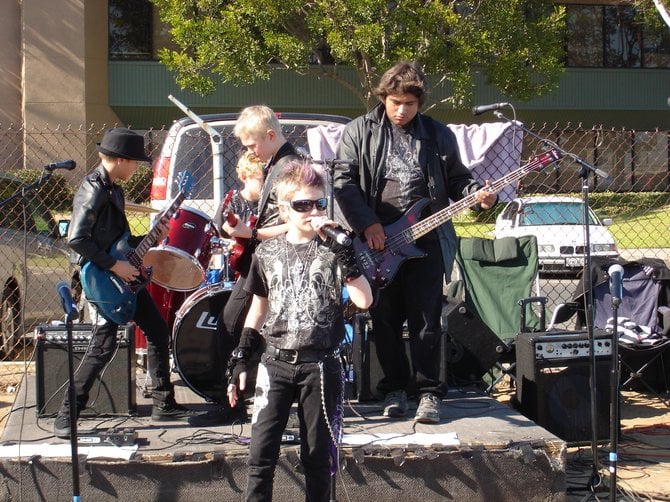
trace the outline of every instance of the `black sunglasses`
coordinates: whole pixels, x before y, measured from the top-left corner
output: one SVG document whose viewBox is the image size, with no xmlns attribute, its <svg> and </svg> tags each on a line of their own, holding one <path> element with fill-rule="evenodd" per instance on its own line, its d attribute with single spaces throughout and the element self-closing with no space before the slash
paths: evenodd
<svg viewBox="0 0 670 502">
<path fill-rule="evenodd" d="M 311 211 L 315 206 L 317 210 L 323 210 L 327 209 L 328 201 L 326 197 L 313 200 L 306 199 L 298 200 L 294 200 L 289 202 L 290 207 L 294 210 L 298 212 L 307 212 Z"/>
</svg>

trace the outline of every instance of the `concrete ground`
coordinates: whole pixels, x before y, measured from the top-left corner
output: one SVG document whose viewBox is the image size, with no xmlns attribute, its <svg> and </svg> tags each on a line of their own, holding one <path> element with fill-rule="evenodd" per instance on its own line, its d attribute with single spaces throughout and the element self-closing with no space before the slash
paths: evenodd
<svg viewBox="0 0 670 502">
<path fill-rule="evenodd" d="M 623 391 L 621 402 L 621 437 L 618 444 L 617 481 L 618 500 L 670 500 L 670 394 L 666 393 L 656 396 L 648 392 L 632 391 Z M 591 445 L 571 446 L 568 451 L 567 484 L 567 501 L 590 500 L 608 500 L 609 485 L 608 456 L 611 448 L 609 444 L 598 444 L 595 452 L 596 464 L 600 466 L 597 472 L 599 477 L 594 478 L 594 452 Z M 0 430 L 4 429 L 4 424 L 14 401 L 19 383 L 25 369 L 22 365 L 16 368 L 16 382 L 9 382 L 0 389 Z M 513 392 L 503 385 L 498 387 L 495 397 L 502 402 L 508 402 Z"/>
<path fill-rule="evenodd" d="M 617 500 L 628 501 L 670 501 L 670 393 L 653 394 L 646 391 L 622 391 L 620 416 L 621 434 L 617 447 L 618 461 L 616 467 L 616 475 Z M 568 447 L 567 490 L 567 502 L 595 500 L 609 500 L 609 455 L 611 448 L 610 442 L 600 441 L 597 445 L 595 455 L 591 444 Z M 508 401 L 513 392 L 503 386 L 499 390 L 495 397 L 502 401 Z M 594 465 L 599 466 L 596 470 L 598 476 L 594 477 Z"/>
</svg>

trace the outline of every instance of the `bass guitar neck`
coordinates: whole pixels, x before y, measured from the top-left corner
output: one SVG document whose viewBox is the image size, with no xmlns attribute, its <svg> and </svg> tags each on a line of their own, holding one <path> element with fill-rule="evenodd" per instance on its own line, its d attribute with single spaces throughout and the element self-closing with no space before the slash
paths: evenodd
<svg viewBox="0 0 670 502">
<path fill-rule="evenodd" d="M 382 288 L 388 285 L 396 275 L 399 268 L 406 260 L 426 256 L 414 243 L 417 239 L 450 220 L 455 216 L 474 206 L 477 202 L 477 196 L 475 192 L 421 220 L 421 214 L 423 210 L 430 201 L 426 199 L 419 200 L 397 221 L 390 225 L 384 227 L 386 238 L 384 250 L 371 250 L 361 237 L 354 238 L 354 247 L 360 269 L 374 287 Z M 520 179 L 531 172 L 541 170 L 560 159 L 561 153 L 557 150 L 551 149 L 533 158 L 529 163 L 493 182 L 488 189 L 494 192 L 498 192 L 504 187 Z"/>
</svg>

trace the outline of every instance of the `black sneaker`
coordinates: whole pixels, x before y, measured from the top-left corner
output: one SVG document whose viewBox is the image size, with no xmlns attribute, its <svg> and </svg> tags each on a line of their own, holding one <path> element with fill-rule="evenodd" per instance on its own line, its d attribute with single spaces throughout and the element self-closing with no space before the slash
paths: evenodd
<svg viewBox="0 0 670 502">
<path fill-rule="evenodd" d="M 404 390 L 389 392 L 385 397 L 383 416 L 394 418 L 404 417 L 407 411 L 408 406 L 407 401 L 407 396 Z"/>
<path fill-rule="evenodd" d="M 54 421 L 53 432 L 56 437 L 63 438 L 70 438 L 71 430 L 71 423 L 69 415 L 59 414 Z"/>
<path fill-rule="evenodd" d="M 231 424 L 236 421 L 244 421 L 247 417 L 246 409 L 243 407 L 236 407 L 234 410 L 227 406 L 220 406 L 205 413 L 193 416 L 188 419 L 189 424 L 198 427 L 207 427 L 221 425 Z"/>
<path fill-rule="evenodd" d="M 199 415 L 199 412 L 189 409 L 176 403 L 163 406 L 154 405 L 152 411 L 151 419 L 158 422 L 169 421 L 187 421 L 192 417 Z"/>
</svg>

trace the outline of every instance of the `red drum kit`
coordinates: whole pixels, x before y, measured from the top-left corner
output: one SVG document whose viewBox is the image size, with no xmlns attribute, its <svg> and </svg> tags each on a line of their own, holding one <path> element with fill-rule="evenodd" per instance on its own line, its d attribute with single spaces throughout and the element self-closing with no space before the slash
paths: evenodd
<svg viewBox="0 0 670 502">
<path fill-rule="evenodd" d="M 221 281 L 221 273 L 208 274 L 210 260 L 214 254 L 221 254 L 224 263 L 221 269 L 227 272 L 228 266 L 227 246 L 222 244 L 214 224 L 206 214 L 194 208 L 183 206 L 172 216 L 167 237 L 157 246 L 147 251 L 144 260 L 144 266 L 152 266 L 152 282 L 146 287 L 158 309 L 172 331 L 172 353 L 176 368 L 184 381 L 195 393 L 207 399 L 215 400 L 220 398 L 222 375 L 228 361 L 220 361 L 221 354 L 233 352 L 232 340 L 228 341 L 230 346 L 219 348 L 218 344 L 227 342 L 217 340 L 216 326 L 218 317 L 225 306 L 233 287 L 233 282 Z M 146 356 L 147 344 L 145 334 L 138 327 L 135 337 L 136 354 Z"/>
<path fill-rule="evenodd" d="M 170 290 L 179 291 L 191 291 L 199 287 L 204 282 L 211 255 L 211 241 L 218 233 L 207 215 L 196 209 L 181 206 L 172 217 L 168 234 L 164 241 L 158 246 L 148 250 L 143 261 L 145 267 L 153 266 L 152 282 Z"/>
</svg>

